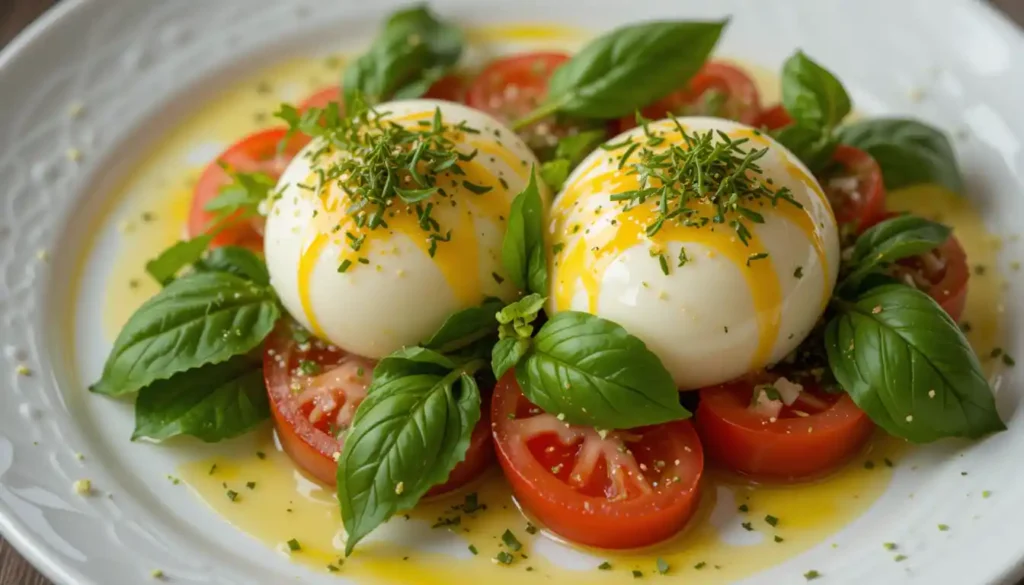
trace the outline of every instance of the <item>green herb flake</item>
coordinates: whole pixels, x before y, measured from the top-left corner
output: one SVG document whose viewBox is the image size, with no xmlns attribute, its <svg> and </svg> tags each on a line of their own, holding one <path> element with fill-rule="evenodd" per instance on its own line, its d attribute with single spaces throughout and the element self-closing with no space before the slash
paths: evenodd
<svg viewBox="0 0 1024 585">
<path fill-rule="evenodd" d="M 254 490 L 256 486 L 256 482 L 250 481 L 246 483 L 246 487 L 251 490 Z"/>
<path fill-rule="evenodd" d="M 982 497 L 986 499 L 988 499 L 991 495 L 992 492 L 987 490 L 986 490 L 982 492 Z"/>
<path fill-rule="evenodd" d="M 208 472 L 208 475 L 213 475 L 216 471 L 218 466 L 214 463 L 210 468 Z"/>
<path fill-rule="evenodd" d="M 821 574 L 816 570 L 810 570 L 805 572 L 803 576 L 808 581 L 814 580 L 820 578 Z"/>
<path fill-rule="evenodd" d="M 897 562 L 901 562 L 907 559 L 908 557 L 902 554 L 898 554 L 894 556 L 894 561 Z"/>
<path fill-rule="evenodd" d="M 777 517 L 770 515 L 766 515 L 764 519 L 766 523 L 773 527 L 775 527 L 778 525 L 779 521 Z"/>
<path fill-rule="evenodd" d="M 875 467 L 874 461 L 870 460 L 866 460 L 863 465 L 864 469 L 869 470 L 873 470 Z"/>
<path fill-rule="evenodd" d="M 350 259 L 345 259 L 339 264 L 337 271 L 339 273 L 344 273 L 351 267 L 352 263 Z"/>
<path fill-rule="evenodd" d="M 887 543 L 883 543 L 883 546 L 886 550 L 891 551 L 895 550 L 898 548 L 896 544 L 892 542 L 885 542 Z"/>
<path fill-rule="evenodd" d="M 949 531 L 949 526 L 945 524 L 939 524 L 938 526 L 938 530 L 941 531 L 946 532 L 944 531 Z"/>
<path fill-rule="evenodd" d="M 299 363 L 299 370 L 303 375 L 310 376 L 320 373 L 322 369 L 321 365 L 315 361 L 302 359 Z"/>
<path fill-rule="evenodd" d="M 506 547 L 513 552 L 518 552 L 522 547 L 522 545 L 515 536 L 509 529 L 506 529 L 501 538 Z"/>
<path fill-rule="evenodd" d="M 262 451 L 257 451 L 256 454 L 257 458 L 261 460 L 265 460 L 266 458 L 266 453 Z"/>
<path fill-rule="evenodd" d="M 694 567 L 695 570 L 700 570 L 706 567 L 707 565 L 706 561 L 702 561 L 695 564 Z"/>
<path fill-rule="evenodd" d="M 295 552 L 301 551 L 301 546 L 298 540 L 294 539 L 287 540 L 287 545 L 290 551 Z"/>
<path fill-rule="evenodd" d="M 1002 360 L 1003 364 L 1010 367 L 1015 366 L 1015 359 L 1005 352 L 1002 356 Z"/>
<path fill-rule="evenodd" d="M 794 272 L 793 276 L 798 279 L 802 278 L 803 276 L 803 267 L 798 265 L 794 271 Z"/>
<path fill-rule="evenodd" d="M 509 553 L 505 551 L 500 551 L 492 560 L 497 563 L 504 565 L 509 565 L 513 563 L 514 557 Z"/>
<path fill-rule="evenodd" d="M 884 458 L 883 461 L 886 467 L 890 468 L 894 467 L 894 463 L 888 458 Z"/>
<path fill-rule="evenodd" d="M 525 530 L 528 534 L 534 535 L 538 533 L 538 528 L 534 525 L 530 523 L 527 523 Z"/>
<path fill-rule="evenodd" d="M 478 555 L 479 551 L 478 552 L 478 548 L 471 544 L 468 546 L 468 550 L 474 555 Z"/>
<path fill-rule="evenodd" d="M 612 570 L 612 566 L 610 562 L 606 561 L 597 566 L 598 570 L 608 571 L 607 570 Z"/>
<path fill-rule="evenodd" d="M 670 565 L 663 559 L 659 557 L 656 561 L 656 568 L 658 573 L 664 575 L 668 574 L 670 569 Z"/>
<path fill-rule="evenodd" d="M 742 504 L 738 507 L 738 511 L 745 513 L 749 511 L 749 506 L 746 504 Z"/>
<path fill-rule="evenodd" d="M 752 531 L 754 530 L 751 523 L 749 522 L 744 522 L 740 524 L 744 529 L 748 531 Z"/>
<path fill-rule="evenodd" d="M 643 575 L 642 571 L 634 569 L 633 571 L 632 569 L 632 575 L 634 579 L 638 579 L 643 577 Z"/>
<path fill-rule="evenodd" d="M 774 542 L 776 543 L 780 543 L 784 542 L 784 541 L 783 537 L 776 535 L 774 537 Z"/>
</svg>

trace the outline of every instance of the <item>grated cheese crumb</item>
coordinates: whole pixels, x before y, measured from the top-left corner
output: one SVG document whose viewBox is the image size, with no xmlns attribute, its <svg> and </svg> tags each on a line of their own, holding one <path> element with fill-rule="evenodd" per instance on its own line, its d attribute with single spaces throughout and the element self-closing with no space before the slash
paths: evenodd
<svg viewBox="0 0 1024 585">
<path fill-rule="evenodd" d="M 91 481 L 87 479 L 82 479 L 74 482 L 72 486 L 76 494 L 84 496 L 88 495 L 92 492 L 92 488 Z"/>
</svg>

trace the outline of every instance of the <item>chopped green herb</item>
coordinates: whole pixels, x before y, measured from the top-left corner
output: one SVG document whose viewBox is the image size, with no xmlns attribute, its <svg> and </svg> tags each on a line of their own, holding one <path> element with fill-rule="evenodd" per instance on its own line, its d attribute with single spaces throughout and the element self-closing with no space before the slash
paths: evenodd
<svg viewBox="0 0 1024 585">
<path fill-rule="evenodd" d="M 329 572 L 337 572 L 340 570 L 339 567 L 333 564 L 328 564 L 326 567 Z"/>
<path fill-rule="evenodd" d="M 479 551 L 478 550 L 474 545 L 470 544 L 468 547 L 468 549 L 473 555 L 477 555 Z"/>
<path fill-rule="evenodd" d="M 251 490 L 255 489 L 256 485 L 256 482 L 250 481 L 246 483 L 246 487 Z"/>
<path fill-rule="evenodd" d="M 612 565 L 607 561 L 603 561 L 597 568 L 600 570 L 610 570 L 612 569 Z"/>
<path fill-rule="evenodd" d="M 321 365 L 315 361 L 302 359 L 299 363 L 299 368 L 300 372 L 304 375 L 310 376 L 318 374 L 322 369 Z"/>
<path fill-rule="evenodd" d="M 778 518 L 771 515 L 766 515 L 765 518 L 765 522 L 769 524 L 770 526 L 775 527 L 777 526 L 779 521 Z"/>
<path fill-rule="evenodd" d="M 1001 356 L 1003 352 L 1002 348 L 997 347 L 993 349 L 992 349 L 990 353 L 990 357 L 993 358 L 997 358 Z"/>
<path fill-rule="evenodd" d="M 463 181 L 462 184 L 465 188 L 478 195 L 487 193 L 494 188 L 490 186 L 477 185 L 468 181 Z"/>
<path fill-rule="evenodd" d="M 661 269 L 664 275 L 669 275 L 669 267 L 666 259 L 663 254 L 658 254 L 658 258 Z"/>
<path fill-rule="evenodd" d="M 802 278 L 803 276 L 803 270 L 802 266 L 797 266 L 794 272 L 794 277 L 798 279 Z"/>
<path fill-rule="evenodd" d="M 949 530 L 949 526 L 945 524 L 940 524 L 939 523 L 938 528 L 940 531 L 947 531 Z"/>
<path fill-rule="evenodd" d="M 810 570 L 803 574 L 804 578 L 808 581 L 817 579 L 822 575 L 816 570 Z"/>
<path fill-rule="evenodd" d="M 778 543 L 782 543 L 784 541 L 783 537 L 776 535 L 774 537 L 774 542 Z"/>
<path fill-rule="evenodd" d="M 885 465 L 890 468 L 894 467 L 894 465 L 892 461 L 888 458 L 884 458 L 883 460 Z"/>
<path fill-rule="evenodd" d="M 986 499 L 990 497 L 991 496 L 991 492 L 987 490 L 982 492 L 982 497 Z"/>
<path fill-rule="evenodd" d="M 261 451 L 257 451 L 256 454 L 257 458 L 264 460 L 266 459 L 266 455 L 265 453 Z"/>
<path fill-rule="evenodd" d="M 301 546 L 299 542 L 294 538 L 287 541 L 287 545 L 290 551 L 296 552 L 301 550 Z"/>
<path fill-rule="evenodd" d="M 883 543 L 883 547 L 887 550 L 892 551 L 897 549 L 897 545 L 895 543 L 889 542 L 885 542 L 887 543 Z"/>
<path fill-rule="evenodd" d="M 906 556 L 902 554 L 899 554 L 894 556 L 894 561 L 897 562 L 901 562 L 907 559 L 907 556 Z"/>
<path fill-rule="evenodd" d="M 537 534 L 538 530 L 538 528 L 530 523 L 527 523 L 525 530 L 527 533 L 532 535 Z"/>
<path fill-rule="evenodd" d="M 461 507 L 462 511 L 468 514 L 471 514 L 477 511 L 486 509 L 486 505 L 479 504 L 478 495 L 475 491 L 465 495 L 464 501 Z"/>
<path fill-rule="evenodd" d="M 1008 354 L 1004 353 L 1002 357 L 1002 362 L 1003 360 L 1004 365 L 1008 366 L 1012 366 L 1011 367 L 1015 365 L 1015 360 Z"/>
<path fill-rule="evenodd" d="M 504 544 L 513 552 L 518 552 L 522 547 L 522 545 L 515 536 L 508 528 L 501 537 Z"/>
<path fill-rule="evenodd" d="M 690 261 L 687 255 L 685 247 L 681 247 L 678 257 L 678 262 L 677 267 L 682 267 Z"/>
<path fill-rule="evenodd" d="M 216 472 L 217 468 L 217 464 L 213 464 L 210 468 L 208 474 L 208 475 L 212 475 Z"/>
<path fill-rule="evenodd" d="M 352 264 L 351 260 L 347 259 L 342 261 L 337 270 L 337 272 L 342 273 L 346 272 L 350 268 Z"/>
<path fill-rule="evenodd" d="M 766 258 L 770 255 L 766 251 L 761 253 L 757 253 L 749 255 L 746 264 L 749 267 L 752 261 L 754 261 Z"/>
<path fill-rule="evenodd" d="M 563 242 L 559 242 L 555 244 L 554 244 L 552 248 L 552 253 L 554 254 L 558 254 L 564 249 L 565 245 Z"/>
<path fill-rule="evenodd" d="M 874 469 L 875 465 L 873 461 L 869 460 L 866 460 L 863 465 L 864 469 L 869 470 L 870 470 Z"/>
<path fill-rule="evenodd" d="M 745 513 L 749 511 L 749 508 L 747 504 L 741 504 L 738 508 L 739 511 Z"/>
<path fill-rule="evenodd" d="M 642 578 L 643 577 L 643 573 L 639 570 L 634 569 L 633 571 L 632 569 L 632 575 L 634 579 Z"/>
<path fill-rule="evenodd" d="M 511 554 L 505 551 L 501 551 L 495 556 L 493 560 L 501 564 L 505 565 L 509 565 L 513 562 L 514 558 Z"/>
<path fill-rule="evenodd" d="M 658 572 L 663 575 L 669 574 L 670 567 L 668 563 L 663 559 L 659 557 L 656 561 L 656 568 Z"/>
<path fill-rule="evenodd" d="M 745 530 L 749 531 L 753 531 L 752 523 L 748 522 L 744 522 L 740 524 Z"/>
<path fill-rule="evenodd" d="M 701 561 L 694 565 L 694 569 L 699 570 L 700 570 L 706 567 L 707 563 L 703 561 Z"/>
</svg>

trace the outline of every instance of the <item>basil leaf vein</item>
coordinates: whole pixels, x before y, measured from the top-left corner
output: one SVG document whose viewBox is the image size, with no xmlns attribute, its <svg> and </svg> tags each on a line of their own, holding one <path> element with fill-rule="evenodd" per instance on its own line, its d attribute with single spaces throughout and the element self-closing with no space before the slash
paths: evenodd
<svg viewBox="0 0 1024 585">
<path fill-rule="evenodd" d="M 424 373 L 375 379 L 368 392 L 368 396 L 358 408 L 339 460 L 337 488 L 343 523 L 347 533 L 346 555 L 350 553 L 358 542 L 397 511 L 413 507 L 430 488 L 445 481 L 453 468 L 464 459 L 473 429 L 480 417 L 481 398 L 471 372 L 483 365 L 482 359 L 447 373 Z"/>
<path fill-rule="evenodd" d="M 194 266 L 197 271 L 204 272 L 223 272 L 232 274 L 260 285 L 269 285 L 269 273 L 265 262 L 258 256 L 248 249 L 237 246 L 223 246 L 211 250 L 201 259 Z"/>
<path fill-rule="evenodd" d="M 909 213 L 883 221 L 866 230 L 856 241 L 850 263 L 853 268 L 852 273 L 843 281 L 842 288 L 856 285 L 867 275 L 892 262 L 928 252 L 940 246 L 950 237 L 952 230 L 947 226 Z"/>
<path fill-rule="evenodd" d="M 867 152 L 879 163 L 887 189 L 895 189 L 922 184 L 937 184 L 959 194 L 964 194 L 964 182 L 958 166 L 955 153 L 949 140 L 943 132 L 922 122 L 910 119 L 890 118 L 878 118 L 851 123 L 838 129 L 837 134 L 839 141 Z"/>
<path fill-rule="evenodd" d="M 269 401 L 264 382 L 262 362 L 249 356 L 238 356 L 225 362 L 207 365 L 180 373 L 168 379 L 154 382 L 140 391 L 135 406 L 135 430 L 131 439 L 147 438 L 158 441 L 181 435 L 190 435 L 206 442 L 214 442 L 239 436 L 250 431 L 270 417 Z"/>
<path fill-rule="evenodd" d="M 178 373 L 207 364 L 223 362 L 233 356 L 246 353 L 257 347 L 272 330 L 280 315 L 279 306 L 272 290 L 226 273 L 197 273 L 174 281 L 138 309 L 123 327 L 105 364 L 101 379 L 89 389 L 98 393 L 115 396 L 133 393 L 155 381 L 168 378 Z"/>
<path fill-rule="evenodd" d="M 872 288 L 850 303 L 841 303 L 839 312 L 827 325 L 825 336 L 829 364 L 836 378 L 860 408 L 889 433 L 919 443 L 950 437 L 976 438 L 1006 428 L 995 407 L 993 395 L 972 349 L 956 324 L 931 297 L 913 287 L 893 284 Z"/>
<path fill-rule="evenodd" d="M 528 399 L 547 412 L 562 415 L 569 423 L 608 429 L 630 428 L 661 423 L 689 417 L 690 413 L 679 403 L 678 391 L 669 372 L 641 340 L 629 334 L 619 325 L 586 313 L 567 311 L 554 315 L 535 336 L 528 352 L 516 368 L 517 381 Z"/>
</svg>

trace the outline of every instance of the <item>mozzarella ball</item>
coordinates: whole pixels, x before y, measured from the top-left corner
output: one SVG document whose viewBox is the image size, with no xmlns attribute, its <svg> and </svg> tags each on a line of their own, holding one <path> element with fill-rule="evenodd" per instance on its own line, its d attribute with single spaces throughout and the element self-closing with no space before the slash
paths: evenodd
<svg viewBox="0 0 1024 585">
<path fill-rule="evenodd" d="M 385 224 L 371 229 L 352 206 L 362 200 L 346 192 L 332 176 L 340 161 L 351 160 L 354 155 L 315 139 L 290 164 L 278 183 L 276 199 L 268 213 L 265 237 L 265 253 L 272 284 L 287 311 L 314 334 L 352 353 L 378 359 L 404 346 L 417 344 L 430 337 L 452 313 L 477 305 L 487 296 L 511 300 L 519 293 L 501 265 L 500 250 L 513 197 L 526 187 L 535 156 L 516 135 L 490 116 L 459 104 L 432 100 L 411 100 L 386 103 L 375 108 L 386 121 L 398 123 L 413 132 L 429 129 L 438 110 L 445 128 L 445 135 L 463 157 L 456 168 L 436 173 L 438 191 L 418 203 L 406 203 L 396 197 L 381 216 Z M 402 189 L 419 189 L 407 173 L 399 172 Z M 433 227 L 420 216 L 429 205 Z"/>
<path fill-rule="evenodd" d="M 551 263 L 549 311 L 582 310 L 619 323 L 657 354 L 681 389 L 693 389 L 724 382 L 780 361 L 804 339 L 823 312 L 836 281 L 840 258 L 836 220 L 820 186 L 796 156 L 771 138 L 740 123 L 705 117 L 684 117 L 656 122 L 625 132 L 598 149 L 576 168 L 553 204 L 549 234 L 554 253 Z M 716 222 L 717 208 L 706 196 L 690 198 L 683 211 L 658 225 L 660 196 L 623 201 L 621 193 L 662 186 L 657 180 L 642 185 L 640 164 L 644 156 L 666 154 L 674 144 L 680 154 L 691 150 L 682 136 L 698 137 L 714 130 L 712 143 L 724 143 L 718 131 L 737 143 L 737 158 L 752 150 L 768 149 L 755 163 L 761 172 L 746 171 L 751 184 L 762 188 L 760 197 L 740 197 L 741 210 L 730 209 Z M 664 175 L 680 170 L 670 165 L 655 171 Z M 729 189 L 719 199 L 725 200 L 736 191 Z"/>
</svg>

